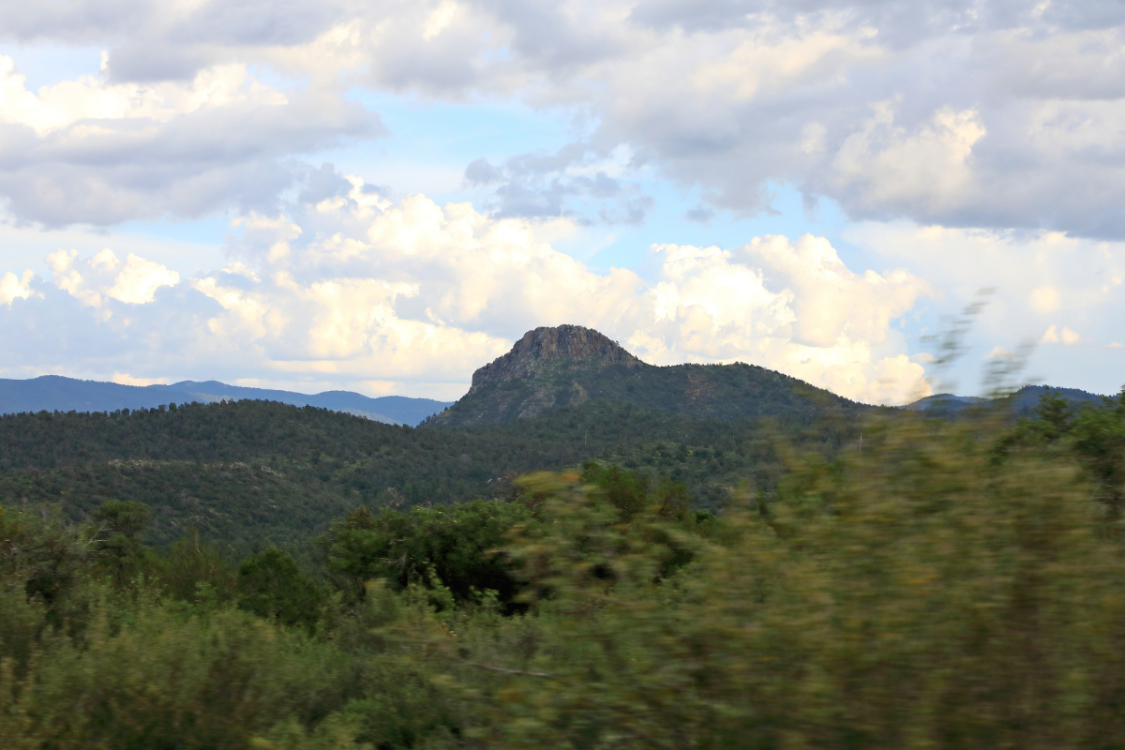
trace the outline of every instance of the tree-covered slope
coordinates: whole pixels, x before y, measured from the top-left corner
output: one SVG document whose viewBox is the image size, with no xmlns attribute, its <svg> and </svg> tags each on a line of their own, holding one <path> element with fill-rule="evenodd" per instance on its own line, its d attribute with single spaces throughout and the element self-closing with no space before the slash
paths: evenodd
<svg viewBox="0 0 1125 750">
<path fill-rule="evenodd" d="M 154 509 L 150 542 L 167 543 L 197 527 L 204 536 L 239 554 L 269 543 L 290 547 L 305 543 L 350 508 L 447 504 L 507 492 L 507 478 L 530 471 L 569 468 L 594 460 L 682 482 L 701 507 L 720 507 L 730 488 L 747 479 L 768 486 L 777 473 L 771 428 L 803 440 L 810 421 L 796 418 L 769 428 L 754 419 L 702 419 L 624 404 L 595 401 L 512 422 L 464 429 L 413 428 L 383 424 L 325 410 L 256 400 L 115 413 L 42 413 L 0 416 L 0 504 L 55 506 L 72 521 L 81 519 L 106 500 L 137 500 Z M 815 433 L 817 446 L 841 444 L 849 429 L 846 425 Z"/>
<path fill-rule="evenodd" d="M 779 433 L 830 452 L 851 438 L 857 414 L 870 409 L 778 373 L 749 365 L 652 367 L 597 332 L 572 325 L 529 332 L 508 354 L 475 373 L 470 394 L 418 429 L 376 422 L 325 409 L 249 400 L 106 412 L 42 412 L 0 416 L 0 502 L 56 506 L 68 519 L 81 520 L 107 500 L 135 500 L 154 509 L 149 541 L 165 544 L 195 529 L 237 555 L 270 543 L 292 548 L 305 544 L 348 509 L 446 504 L 505 494 L 510 477 L 538 470 L 562 470 L 594 461 L 680 482 L 699 508 L 720 508 L 733 487 L 748 480 L 761 488 L 772 488 L 779 474 L 774 437 Z M 190 384 L 213 389 L 223 384 Z"/>
<path fill-rule="evenodd" d="M 0 730 L 5 749 L 169 748 L 386 750 L 508 748 L 1008 748 L 1084 750 L 1125 747 L 1125 598 L 1120 590 L 1125 571 L 1125 393 L 1099 409 L 1072 410 L 1062 398 L 1044 398 L 1032 419 L 1013 424 L 1002 411 L 967 411 L 963 420 L 938 420 L 907 412 L 864 421 L 864 436 L 830 457 L 794 450 L 772 502 L 742 492 L 721 517 L 692 511 L 681 488 L 603 466 L 523 477 L 507 502 L 486 501 L 398 512 L 352 511 L 332 525 L 305 571 L 283 550 L 265 548 L 233 565 L 195 535 L 161 552 L 144 547 L 139 537 L 151 513 L 136 502 L 105 503 L 77 527 L 0 501 Z M 549 413 L 565 434 L 582 428 L 582 407 Z M 676 415 L 648 413 L 646 426 L 675 425 Z M 465 433 L 479 441 L 491 428 Z"/>
<path fill-rule="evenodd" d="M 729 419 L 749 417 L 817 418 L 828 410 L 856 413 L 873 408 L 853 402 L 783 374 L 749 364 L 653 366 L 646 364 L 595 330 L 566 325 L 553 328 L 539 328 L 526 334 L 509 353 L 475 372 L 469 393 L 447 409 L 425 421 L 425 425 L 458 427 L 493 424 L 532 417 L 566 406 L 576 406 L 593 401 L 604 401 L 706 419 Z"/>
</svg>

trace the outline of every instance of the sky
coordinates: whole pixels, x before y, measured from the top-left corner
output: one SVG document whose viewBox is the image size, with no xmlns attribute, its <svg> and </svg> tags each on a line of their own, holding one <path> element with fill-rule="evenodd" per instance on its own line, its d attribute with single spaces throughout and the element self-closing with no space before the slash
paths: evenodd
<svg viewBox="0 0 1125 750">
<path fill-rule="evenodd" d="M 1115 394 L 1125 380 L 1125 5 L 1115 0 L 785 0 L 43 0 L 6 5 L 0 31 L 0 379 L 58 375 L 135 384 L 209 379 L 312 393 L 332 389 L 455 400 L 466 392 L 474 370 L 501 355 L 529 329 L 568 323 L 596 328 L 651 364 L 746 362 L 776 369 L 855 400 L 900 405 L 937 390 L 977 395 L 996 384 L 1034 382 Z M 959 357 L 949 363 L 941 343 L 959 330 Z"/>
</svg>

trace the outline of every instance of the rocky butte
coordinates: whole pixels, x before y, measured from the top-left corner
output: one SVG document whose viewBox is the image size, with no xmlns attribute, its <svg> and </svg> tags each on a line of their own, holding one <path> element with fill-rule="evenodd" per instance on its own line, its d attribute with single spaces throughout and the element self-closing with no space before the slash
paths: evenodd
<svg viewBox="0 0 1125 750">
<path fill-rule="evenodd" d="M 431 426 L 474 426 L 535 417 L 564 406 L 578 406 L 590 401 L 607 401 L 698 417 L 724 419 L 771 416 L 801 418 L 823 413 L 825 409 L 856 411 L 870 408 L 780 373 L 750 364 L 708 365 L 688 364 L 660 367 L 647 364 L 596 330 L 573 324 L 529 330 L 508 353 L 474 372 L 469 392 L 453 405 L 422 423 Z"/>
<path fill-rule="evenodd" d="M 473 375 L 470 394 L 493 382 L 533 377 L 542 372 L 552 362 L 563 360 L 575 365 L 592 361 L 597 366 L 621 364 L 628 368 L 641 368 L 647 366 L 642 361 L 598 331 L 575 325 L 562 325 L 557 327 L 541 327 L 528 332 L 515 344 L 510 352 L 479 369 Z"/>
</svg>

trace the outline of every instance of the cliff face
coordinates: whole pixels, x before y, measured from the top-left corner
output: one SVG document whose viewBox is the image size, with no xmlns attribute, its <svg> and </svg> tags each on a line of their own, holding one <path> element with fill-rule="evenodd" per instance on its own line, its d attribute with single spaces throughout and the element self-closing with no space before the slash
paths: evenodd
<svg viewBox="0 0 1125 750">
<path fill-rule="evenodd" d="M 472 378 L 471 394 L 486 385 L 502 381 L 533 377 L 543 371 L 545 366 L 556 360 L 569 360 L 587 365 L 622 365 L 627 368 L 645 368 L 645 363 L 596 330 L 574 325 L 562 325 L 557 327 L 542 327 L 528 332 L 515 344 L 511 351 L 475 372 Z"/>
</svg>

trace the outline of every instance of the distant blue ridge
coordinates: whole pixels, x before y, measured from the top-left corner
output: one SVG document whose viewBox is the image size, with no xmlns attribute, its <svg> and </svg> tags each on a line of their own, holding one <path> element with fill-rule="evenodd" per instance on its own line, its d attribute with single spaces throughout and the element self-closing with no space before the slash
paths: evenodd
<svg viewBox="0 0 1125 750">
<path fill-rule="evenodd" d="M 1042 395 L 1049 391 L 1055 393 L 1075 406 L 1085 403 L 1099 406 L 1104 403 L 1103 396 L 1072 388 L 1060 388 L 1042 385 L 1028 385 L 1019 389 L 1009 397 L 1009 407 L 1018 414 L 1030 413 L 1037 406 Z M 984 405 L 990 403 L 992 399 L 981 397 L 966 397 L 943 393 L 927 397 L 902 407 L 903 409 L 920 411 L 939 410 L 951 412 L 958 412 L 967 407 Z"/>
<path fill-rule="evenodd" d="M 227 385 L 217 381 L 184 381 L 168 385 L 134 386 L 49 375 L 26 380 L 0 379 L 0 414 L 47 411 L 110 412 L 122 409 L 154 408 L 171 403 L 210 403 L 225 400 L 269 400 L 297 406 L 312 406 L 351 414 L 386 423 L 416 426 L 428 416 L 440 412 L 453 403 L 429 399 L 389 396 L 373 398 L 349 391 L 331 391 L 310 395 L 287 391 Z M 1012 397 L 1011 407 L 1018 413 L 1027 413 L 1034 409 L 1043 393 L 1050 389 L 1074 404 L 1085 403 L 1100 405 L 1103 397 L 1080 390 L 1037 385 L 1020 388 Z M 987 402 L 985 398 L 938 394 L 917 401 L 902 408 L 910 410 L 939 410 L 956 412 L 966 407 Z"/>
<path fill-rule="evenodd" d="M 347 391 L 329 391 L 313 395 L 277 390 L 234 386 L 215 381 L 198 382 L 188 381 L 167 385 L 134 386 L 49 375 L 26 380 L 0 379 L 0 414 L 47 411 L 110 412 L 122 409 L 153 408 L 171 403 L 209 403 L 224 400 L 269 400 L 297 406 L 311 406 L 348 413 L 382 422 L 415 426 L 425 418 L 446 408 L 452 403 L 422 398 L 391 396 L 373 398 Z"/>
</svg>

